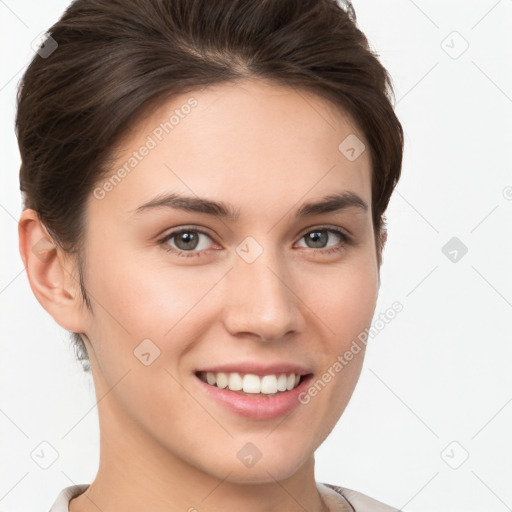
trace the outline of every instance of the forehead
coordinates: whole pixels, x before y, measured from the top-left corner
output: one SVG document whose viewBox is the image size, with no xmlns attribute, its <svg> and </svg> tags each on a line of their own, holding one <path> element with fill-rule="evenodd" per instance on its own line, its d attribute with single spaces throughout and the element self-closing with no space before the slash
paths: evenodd
<svg viewBox="0 0 512 512">
<path fill-rule="evenodd" d="M 222 200 L 235 206 L 241 213 L 272 212 L 284 207 L 283 200 L 291 204 L 302 199 L 315 198 L 339 191 L 351 191 L 371 202 L 371 162 L 367 143 L 350 116 L 324 99 L 305 91 L 257 80 L 220 84 L 176 96 L 155 106 L 134 124 L 116 147 L 116 155 L 108 177 L 97 184 L 100 188 L 111 182 L 99 208 L 128 212 L 158 194 L 174 192 Z M 346 152 L 348 146 L 355 148 L 356 154 Z"/>
</svg>

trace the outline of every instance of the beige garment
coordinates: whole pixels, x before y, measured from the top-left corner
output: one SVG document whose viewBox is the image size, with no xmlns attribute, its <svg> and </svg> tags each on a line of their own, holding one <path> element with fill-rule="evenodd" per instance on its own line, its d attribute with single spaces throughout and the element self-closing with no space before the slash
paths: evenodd
<svg viewBox="0 0 512 512">
<path fill-rule="evenodd" d="M 317 487 L 321 496 L 325 503 L 329 508 L 329 512 L 402 512 L 397 509 L 393 508 L 356 491 L 329 484 L 321 483 L 317 483 Z M 83 493 L 90 486 L 87 484 L 80 484 L 67 487 L 61 491 L 49 512 L 69 512 L 69 502 L 74 498 Z"/>
<path fill-rule="evenodd" d="M 366 495 L 356 491 L 331 484 L 321 483 L 317 483 L 317 487 L 325 503 L 329 508 L 329 512 L 403 512 L 398 509 L 389 506 Z"/>
</svg>

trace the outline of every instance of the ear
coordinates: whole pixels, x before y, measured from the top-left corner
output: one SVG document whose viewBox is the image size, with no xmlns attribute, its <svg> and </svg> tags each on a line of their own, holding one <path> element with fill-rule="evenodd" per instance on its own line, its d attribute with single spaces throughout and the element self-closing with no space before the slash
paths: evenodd
<svg viewBox="0 0 512 512">
<path fill-rule="evenodd" d="M 87 311 L 83 304 L 78 278 L 76 276 L 75 261 L 54 242 L 34 210 L 26 208 L 22 213 L 18 224 L 19 244 L 20 254 L 26 270 L 30 286 L 37 300 L 59 325 L 71 332 L 84 332 Z"/>
</svg>

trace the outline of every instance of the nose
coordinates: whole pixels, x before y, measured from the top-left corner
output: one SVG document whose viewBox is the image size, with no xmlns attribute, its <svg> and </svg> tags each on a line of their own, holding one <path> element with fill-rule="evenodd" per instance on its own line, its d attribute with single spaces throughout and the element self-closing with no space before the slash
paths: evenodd
<svg viewBox="0 0 512 512">
<path fill-rule="evenodd" d="M 254 262 L 249 263 L 241 257 L 235 257 L 234 266 L 227 276 L 227 287 L 226 292 L 228 297 L 225 303 L 224 318 L 225 327 L 231 335 L 239 337 L 244 336 L 251 336 L 260 341 L 276 341 L 283 340 L 301 331 L 305 323 L 301 310 L 304 306 L 304 299 L 300 299 L 293 277 L 292 269 L 269 250 L 265 250 Z"/>
</svg>

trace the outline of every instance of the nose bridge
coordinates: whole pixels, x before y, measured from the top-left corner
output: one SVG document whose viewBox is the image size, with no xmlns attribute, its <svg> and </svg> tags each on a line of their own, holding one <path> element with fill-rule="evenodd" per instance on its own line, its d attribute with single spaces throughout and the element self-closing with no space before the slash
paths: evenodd
<svg viewBox="0 0 512 512">
<path fill-rule="evenodd" d="M 229 274 L 230 284 L 229 288 L 230 300 L 230 308 L 226 316 L 227 327 L 233 335 L 241 332 L 253 334 L 264 340 L 270 340 L 282 338 L 290 331 L 299 329 L 299 313 L 295 296 L 292 291 L 293 283 L 289 282 L 291 274 L 282 255 L 270 245 L 270 237 L 265 238 L 265 242 L 259 241 L 252 237 L 247 237 L 236 249 L 237 254 L 234 260 L 234 268 Z"/>
</svg>

